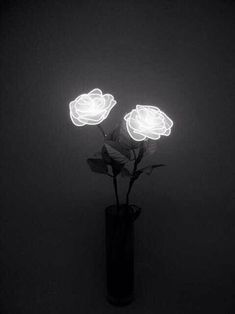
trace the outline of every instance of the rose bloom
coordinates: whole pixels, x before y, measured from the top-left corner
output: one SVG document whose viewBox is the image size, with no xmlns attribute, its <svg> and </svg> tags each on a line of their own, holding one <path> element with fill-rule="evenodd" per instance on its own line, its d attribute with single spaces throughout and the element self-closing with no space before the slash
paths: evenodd
<svg viewBox="0 0 235 314">
<path fill-rule="evenodd" d="M 169 136 L 171 132 L 171 129 L 173 125 L 173 121 L 163 112 L 158 108 L 154 106 L 137 105 L 132 111 L 125 115 L 124 120 L 125 118 L 127 130 L 132 139 L 136 141 L 141 141 L 147 138 L 154 140 L 160 139 L 160 136 Z"/>
<path fill-rule="evenodd" d="M 87 94 L 83 94 L 79 96 L 73 101 L 69 103 L 70 111 L 70 117 L 73 123 L 77 126 L 83 126 L 87 124 L 90 125 L 96 125 L 101 123 L 105 119 L 106 119 L 112 108 L 115 106 L 116 102 L 111 94 L 105 94 L 103 95 L 101 89 L 95 88 Z"/>
</svg>

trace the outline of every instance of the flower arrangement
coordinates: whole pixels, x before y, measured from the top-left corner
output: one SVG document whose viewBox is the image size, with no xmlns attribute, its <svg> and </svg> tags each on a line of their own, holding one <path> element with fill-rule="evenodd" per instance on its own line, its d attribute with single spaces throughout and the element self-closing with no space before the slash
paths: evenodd
<svg viewBox="0 0 235 314">
<path fill-rule="evenodd" d="M 126 196 L 125 205 L 130 206 L 129 201 L 130 193 L 136 180 L 144 173 L 151 174 L 154 169 L 164 166 L 163 164 L 155 164 L 146 166 L 139 168 L 140 163 L 145 156 L 154 153 L 156 149 L 156 141 L 162 136 L 169 136 L 174 122 L 162 111 L 158 107 L 154 106 L 137 105 L 133 110 L 125 115 L 123 121 L 113 130 L 108 135 L 100 125 L 108 116 L 110 112 L 117 102 L 111 94 L 103 94 L 100 89 L 96 88 L 87 94 L 83 94 L 79 96 L 69 104 L 70 112 L 70 117 L 74 125 L 79 127 L 87 125 L 97 125 L 102 134 L 104 140 L 100 152 L 93 157 L 87 159 L 88 165 L 93 172 L 104 174 L 112 178 L 116 199 L 116 205 L 119 209 L 120 203 L 118 193 L 117 177 L 120 175 L 129 179 L 129 184 Z"/>
</svg>

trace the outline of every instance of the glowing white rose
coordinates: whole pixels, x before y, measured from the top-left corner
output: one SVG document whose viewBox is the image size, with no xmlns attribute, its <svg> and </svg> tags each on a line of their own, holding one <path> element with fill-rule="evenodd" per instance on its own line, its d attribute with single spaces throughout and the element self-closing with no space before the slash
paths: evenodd
<svg viewBox="0 0 235 314">
<path fill-rule="evenodd" d="M 140 141 L 144 140 L 148 138 L 155 140 L 159 139 L 161 135 L 169 136 L 171 132 L 171 129 L 173 125 L 173 121 L 163 112 L 158 108 L 154 106 L 149 106 L 137 105 L 135 110 L 134 108 L 130 113 L 126 114 L 124 118 L 126 123 L 127 130 L 132 139 L 136 141 Z"/>
<path fill-rule="evenodd" d="M 106 119 L 112 108 L 115 106 L 116 102 L 111 94 L 105 94 L 103 95 L 101 89 L 95 88 L 87 94 L 83 94 L 79 96 L 73 101 L 69 103 L 70 111 L 70 116 L 73 123 L 77 126 L 83 126 L 87 124 L 90 125 L 96 125 L 101 123 L 105 119 Z"/>
</svg>

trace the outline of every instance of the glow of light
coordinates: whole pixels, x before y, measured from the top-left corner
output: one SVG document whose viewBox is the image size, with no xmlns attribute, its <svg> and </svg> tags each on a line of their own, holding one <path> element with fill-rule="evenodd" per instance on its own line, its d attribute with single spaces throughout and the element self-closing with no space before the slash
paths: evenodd
<svg viewBox="0 0 235 314">
<path fill-rule="evenodd" d="M 116 102 L 111 94 L 102 94 L 102 90 L 95 88 L 87 94 L 82 94 L 74 100 L 70 102 L 69 106 L 70 110 L 70 117 L 74 125 L 78 126 L 91 125 L 96 125 L 100 124 L 103 120 L 107 118 L 112 108 L 115 106 Z"/>
<path fill-rule="evenodd" d="M 136 108 L 131 111 L 124 116 L 124 120 L 126 121 L 126 125 L 128 133 L 129 133 L 130 137 L 136 141 L 142 141 L 148 138 L 153 140 L 157 140 L 162 136 L 169 136 L 171 132 L 171 129 L 173 125 L 173 121 L 162 111 L 156 106 L 152 106 L 136 105 Z"/>
</svg>

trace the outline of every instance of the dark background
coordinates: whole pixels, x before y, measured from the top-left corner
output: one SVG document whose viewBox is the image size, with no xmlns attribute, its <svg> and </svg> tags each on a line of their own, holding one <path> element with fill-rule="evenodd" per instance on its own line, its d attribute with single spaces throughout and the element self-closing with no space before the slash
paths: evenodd
<svg viewBox="0 0 235 314">
<path fill-rule="evenodd" d="M 234 103 L 234 1 L 92 1 L 1 1 L 1 201 L 1 314 L 72 313 L 90 314 L 97 313 L 173 313 L 233 313 L 235 264 L 234 147 L 233 129 L 235 116 Z M 105 302 L 104 208 L 115 201 L 110 178 L 90 172 L 85 160 L 100 148 L 102 139 L 97 128 L 89 126 L 79 128 L 70 123 L 68 103 L 83 92 L 88 92 L 96 86 L 104 92 L 113 94 L 118 102 L 103 125 L 108 131 L 136 104 L 158 104 L 174 121 L 172 136 L 158 140 L 158 152 L 148 160 L 168 164 L 150 176 L 144 176 L 137 182 L 131 200 L 144 209 L 136 224 L 136 301 L 126 308 L 116 309 Z M 126 188 L 125 181 L 120 179 L 122 194 Z"/>
</svg>

